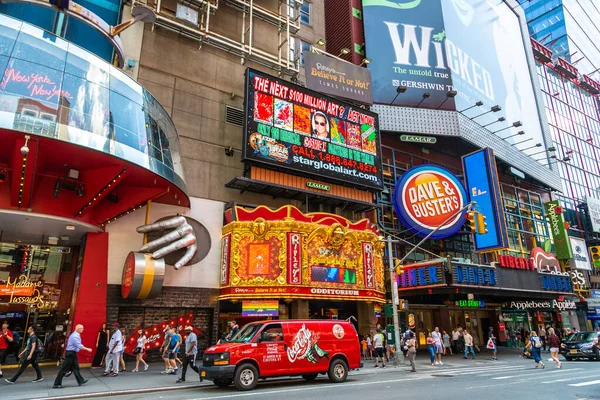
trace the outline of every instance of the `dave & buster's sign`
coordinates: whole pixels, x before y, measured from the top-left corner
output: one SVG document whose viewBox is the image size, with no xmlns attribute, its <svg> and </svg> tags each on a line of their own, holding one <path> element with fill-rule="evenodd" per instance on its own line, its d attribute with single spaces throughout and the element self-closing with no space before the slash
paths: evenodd
<svg viewBox="0 0 600 400">
<path fill-rule="evenodd" d="M 307 89 L 248 68 L 246 72 L 245 117 L 243 153 L 243 160 L 265 164 L 294 171 L 303 175 L 307 174 L 367 187 L 379 189 L 383 185 L 381 168 L 380 141 L 377 115 L 373 113 Z"/>
<path fill-rule="evenodd" d="M 424 237 L 437 228 L 442 227 L 430 237 L 433 239 L 438 239 L 447 237 L 457 232 L 464 223 L 463 213 L 457 213 L 466 203 L 466 194 L 462 185 L 454 175 L 443 168 L 432 165 L 423 165 L 409 169 L 404 173 L 395 186 L 393 204 L 397 215 L 405 226 L 414 233 Z"/>
</svg>

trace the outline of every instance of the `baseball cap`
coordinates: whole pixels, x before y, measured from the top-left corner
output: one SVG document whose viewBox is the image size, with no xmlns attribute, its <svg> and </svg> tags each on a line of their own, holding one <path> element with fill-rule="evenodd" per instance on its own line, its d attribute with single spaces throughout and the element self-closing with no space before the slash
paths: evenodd
<svg viewBox="0 0 600 400">
<path fill-rule="evenodd" d="M 190 331 L 194 329 L 190 326 L 187 326 L 185 329 L 185 331 L 189 331 L 188 330 Z"/>
<path fill-rule="evenodd" d="M 114 327 L 119 328 L 120 327 L 119 323 L 116 322 L 111 325 Z"/>
</svg>

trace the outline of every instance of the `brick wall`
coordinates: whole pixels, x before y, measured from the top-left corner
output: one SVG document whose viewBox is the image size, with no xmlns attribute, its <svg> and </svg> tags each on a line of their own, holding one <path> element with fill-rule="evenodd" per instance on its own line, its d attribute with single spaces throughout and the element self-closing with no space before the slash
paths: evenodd
<svg viewBox="0 0 600 400">
<path fill-rule="evenodd" d="M 128 336 L 137 327 L 141 325 L 147 327 L 157 324 L 187 313 L 193 312 L 195 316 L 191 324 L 206 335 L 199 338 L 198 343 L 200 351 L 217 342 L 218 300 L 219 289 L 204 288 L 164 287 L 160 296 L 154 299 L 140 300 L 122 299 L 120 292 L 120 285 L 108 285 L 107 302 L 107 322 L 110 324 L 116 321 L 120 324 L 124 334 Z M 152 362 L 160 360 L 159 350 L 150 350 L 147 358 Z M 126 356 L 126 361 L 133 359 Z"/>
</svg>

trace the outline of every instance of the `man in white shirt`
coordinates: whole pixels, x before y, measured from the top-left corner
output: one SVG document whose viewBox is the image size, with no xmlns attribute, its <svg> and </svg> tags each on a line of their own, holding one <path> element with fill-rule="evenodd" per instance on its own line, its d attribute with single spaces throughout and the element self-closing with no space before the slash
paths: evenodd
<svg viewBox="0 0 600 400">
<path fill-rule="evenodd" d="M 432 333 L 432 337 L 434 340 L 435 365 L 443 365 L 442 360 L 443 349 L 442 342 L 442 335 L 439 330 L 439 327 L 435 327 L 435 329 Z"/>
<path fill-rule="evenodd" d="M 458 353 L 459 351 L 459 346 L 460 334 L 459 327 L 456 327 L 452 332 L 452 344 L 454 348 L 453 349 L 454 353 Z"/>
<path fill-rule="evenodd" d="M 473 347 L 473 338 L 469 333 L 467 329 L 464 329 L 463 332 L 465 344 L 464 358 L 467 359 L 469 351 L 470 352 L 472 353 L 472 359 L 475 359 L 475 353 Z"/>
<path fill-rule="evenodd" d="M 375 334 L 373 338 L 373 344 L 375 356 L 375 367 L 378 367 L 379 358 L 381 358 L 382 364 L 382 368 L 386 367 L 385 366 L 384 343 L 384 338 L 383 334 L 380 329 L 377 329 Z"/>
<path fill-rule="evenodd" d="M 114 377 L 118 376 L 120 364 L 120 353 L 123 348 L 123 337 L 121 332 L 119 328 L 121 326 L 117 323 L 114 323 L 111 327 L 113 333 L 110 339 L 108 349 L 108 353 L 106 359 L 106 367 L 105 371 L 103 375 L 106 376 L 110 374 L 109 376 Z M 110 373 L 111 363 L 114 371 Z"/>
</svg>

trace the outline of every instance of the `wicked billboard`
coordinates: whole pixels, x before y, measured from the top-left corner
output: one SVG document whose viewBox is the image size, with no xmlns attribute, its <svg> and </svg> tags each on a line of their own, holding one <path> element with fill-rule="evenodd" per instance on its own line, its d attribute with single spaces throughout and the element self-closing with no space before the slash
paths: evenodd
<svg viewBox="0 0 600 400">
<path fill-rule="evenodd" d="M 280 79 L 249 69 L 246 72 L 245 123 L 244 130 L 243 157 L 244 161 L 263 164 L 297 173 L 369 188 L 379 189 L 383 186 L 381 165 L 380 140 L 377 114 L 362 109 Z"/>
</svg>

